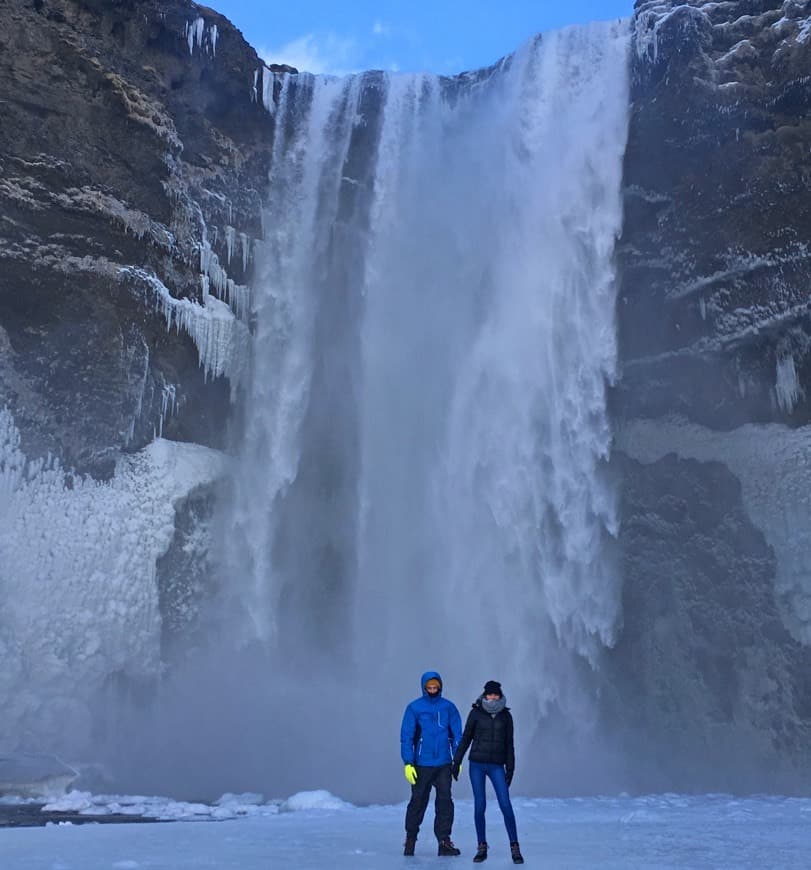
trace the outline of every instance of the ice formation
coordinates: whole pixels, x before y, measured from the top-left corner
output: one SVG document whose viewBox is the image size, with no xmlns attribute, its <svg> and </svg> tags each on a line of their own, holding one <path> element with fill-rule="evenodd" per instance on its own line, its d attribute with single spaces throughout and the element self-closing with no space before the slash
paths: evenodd
<svg viewBox="0 0 811 870">
<path fill-rule="evenodd" d="M 195 46 L 199 48 L 202 46 L 205 26 L 205 21 L 202 17 L 198 17 L 194 20 L 186 23 L 185 34 L 188 44 L 190 56 L 193 54 Z"/>
<path fill-rule="evenodd" d="M 216 58 L 216 49 L 219 36 L 218 26 L 213 24 L 206 28 L 205 19 L 199 15 L 196 19 L 187 22 L 185 26 L 184 33 L 188 46 L 190 55 L 193 55 L 195 48 L 205 48 L 206 53 Z"/>
<path fill-rule="evenodd" d="M 775 392 L 779 408 L 790 415 L 803 392 L 800 385 L 793 355 L 789 354 L 778 357 L 776 365 L 776 377 Z"/>
<path fill-rule="evenodd" d="M 175 385 L 169 384 L 163 385 L 161 396 L 161 408 L 157 431 L 154 436 L 162 439 L 164 421 L 175 414 L 177 407 L 177 391 Z"/>
<path fill-rule="evenodd" d="M 227 260 L 229 265 L 230 265 L 234 250 L 236 235 L 236 229 L 230 225 L 225 227 L 226 244 L 227 252 Z"/>
<path fill-rule="evenodd" d="M 731 60 L 738 59 L 755 50 L 747 42 L 746 37 L 769 28 L 775 29 L 781 39 L 775 50 L 777 56 L 792 40 L 803 44 L 811 35 L 811 21 L 807 17 L 806 6 L 798 0 L 785 0 L 778 8 L 769 8 L 770 3 L 753 10 L 757 14 L 740 14 L 742 7 L 732 0 L 692 0 L 688 3 L 680 3 L 673 0 L 644 0 L 637 4 L 634 19 L 634 42 L 637 56 L 656 64 L 659 59 L 660 34 L 665 24 L 678 23 L 683 30 L 698 26 L 717 33 L 722 42 L 729 44 L 728 35 L 729 30 L 744 37 L 713 60 L 717 68 L 721 69 Z M 726 81 L 717 86 L 722 88 L 736 85 L 737 81 Z"/>
<path fill-rule="evenodd" d="M 224 376 L 228 378 L 234 391 L 243 374 L 250 342 L 250 334 L 245 324 L 238 319 L 228 304 L 213 296 L 207 296 L 204 306 L 186 298 L 176 299 L 155 274 L 140 268 L 128 266 L 119 270 L 120 277 L 130 277 L 142 282 L 154 292 L 155 302 L 166 320 L 167 328 L 182 329 L 189 334 L 198 350 L 199 362 L 208 377 Z M 205 246 L 202 251 L 207 251 L 209 272 L 216 277 L 216 287 L 224 294 L 229 291 L 228 279 L 221 281 L 222 274 L 215 256 Z M 248 288 L 238 288 L 232 283 L 231 292 L 240 305 L 244 306 Z"/>
<path fill-rule="evenodd" d="M 0 628 L 0 652 L 3 662 L 0 691 L 4 714 L 0 721 L 0 743 L 7 751 L 32 746 L 52 751 L 80 746 L 104 717 L 103 694 L 112 679 L 122 678 L 144 682 L 159 678 L 160 620 L 155 572 L 156 559 L 165 552 L 174 534 L 175 506 L 198 486 L 212 482 L 224 472 L 223 458 L 218 452 L 196 445 L 156 440 L 138 453 L 120 458 L 112 480 L 101 483 L 69 472 L 50 458 L 29 461 L 20 450 L 20 437 L 9 410 L 0 410 L 0 595 L 5 603 Z"/>
</svg>

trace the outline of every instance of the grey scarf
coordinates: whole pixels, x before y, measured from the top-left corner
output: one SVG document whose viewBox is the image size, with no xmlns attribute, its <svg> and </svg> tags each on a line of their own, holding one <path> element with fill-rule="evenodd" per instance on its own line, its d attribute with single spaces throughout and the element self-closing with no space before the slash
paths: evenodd
<svg viewBox="0 0 811 870">
<path fill-rule="evenodd" d="M 506 697 L 503 696 L 494 700 L 488 700 L 481 694 L 480 699 L 481 705 L 484 711 L 488 713 L 493 717 L 503 710 L 506 706 Z"/>
</svg>

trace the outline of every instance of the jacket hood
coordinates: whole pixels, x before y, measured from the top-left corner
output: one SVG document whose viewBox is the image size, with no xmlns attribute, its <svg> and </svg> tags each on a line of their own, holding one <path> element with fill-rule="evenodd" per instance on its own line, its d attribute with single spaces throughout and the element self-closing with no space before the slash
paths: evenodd
<svg viewBox="0 0 811 870">
<path fill-rule="evenodd" d="M 435 679 L 439 681 L 440 685 L 440 690 L 437 697 L 441 696 L 442 694 L 443 681 L 439 673 L 435 671 L 426 671 L 421 677 L 420 686 L 423 696 L 430 697 L 425 689 L 426 682 L 431 679 Z"/>
</svg>

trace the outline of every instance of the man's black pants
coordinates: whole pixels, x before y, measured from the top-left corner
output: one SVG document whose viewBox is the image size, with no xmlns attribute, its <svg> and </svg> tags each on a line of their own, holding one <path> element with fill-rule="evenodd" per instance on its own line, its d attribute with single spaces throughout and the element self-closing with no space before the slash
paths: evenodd
<svg viewBox="0 0 811 870">
<path fill-rule="evenodd" d="M 454 816 L 454 807 L 451 795 L 451 764 L 434 767 L 416 766 L 417 781 L 412 787 L 412 795 L 406 810 L 405 828 L 407 837 L 416 838 L 428 804 L 432 787 L 436 789 L 434 831 L 438 841 L 450 837 Z"/>
</svg>

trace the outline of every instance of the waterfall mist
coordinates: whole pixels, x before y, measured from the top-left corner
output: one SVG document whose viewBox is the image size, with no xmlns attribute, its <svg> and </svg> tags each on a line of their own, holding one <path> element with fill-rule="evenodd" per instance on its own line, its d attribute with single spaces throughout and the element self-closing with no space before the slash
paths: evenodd
<svg viewBox="0 0 811 870">
<path fill-rule="evenodd" d="M 252 788 L 273 796 L 321 786 L 358 802 L 403 798 L 397 736 L 403 706 L 419 693 L 418 674 L 436 667 L 463 715 L 486 679 L 501 679 L 516 718 L 519 770 L 515 785 L 523 792 L 554 788 L 542 761 L 591 726 L 589 678 L 619 623 L 619 586 L 610 551 L 617 528 L 615 497 L 604 467 L 611 441 L 604 396 L 615 366 L 613 247 L 621 226 L 620 182 L 628 116 L 628 24 L 619 21 L 546 33 L 490 69 L 451 78 L 373 73 L 341 79 L 287 75 L 278 96 L 272 173 L 255 289 L 253 357 L 238 453 L 222 523 L 223 594 L 211 619 L 211 649 L 197 652 L 179 667 L 159 716 L 169 774 L 202 792 Z M 540 732 L 544 752 L 531 750 L 538 727 L 551 710 L 561 727 Z"/>
</svg>

